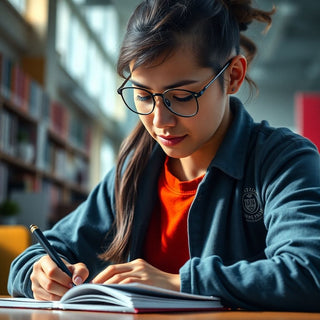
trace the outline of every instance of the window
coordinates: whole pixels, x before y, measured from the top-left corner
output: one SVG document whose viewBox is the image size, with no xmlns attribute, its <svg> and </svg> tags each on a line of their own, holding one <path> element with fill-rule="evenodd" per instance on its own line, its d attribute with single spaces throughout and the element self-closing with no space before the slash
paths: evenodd
<svg viewBox="0 0 320 320">
<path fill-rule="evenodd" d="M 117 54 L 118 28 L 118 23 L 117 12 L 113 5 L 108 4 L 104 5 L 90 5 L 90 1 L 76 0 L 60 0 L 57 2 L 56 45 L 56 49 L 59 55 L 60 62 L 65 69 L 80 85 L 86 93 L 96 101 L 103 112 L 110 117 L 115 117 L 116 89 L 116 82 L 115 63 L 114 58 Z"/>
<path fill-rule="evenodd" d="M 24 14 L 26 10 L 26 4 L 27 0 L 9 0 L 9 1 L 16 10 L 22 15 L 24 15 Z"/>
<path fill-rule="evenodd" d="M 118 41 L 118 18 L 116 10 L 113 5 L 107 5 L 102 7 L 100 6 L 91 6 L 89 10 L 86 8 L 84 11 L 88 23 L 96 34 L 100 40 L 106 51 L 113 55 L 117 53 Z"/>
</svg>

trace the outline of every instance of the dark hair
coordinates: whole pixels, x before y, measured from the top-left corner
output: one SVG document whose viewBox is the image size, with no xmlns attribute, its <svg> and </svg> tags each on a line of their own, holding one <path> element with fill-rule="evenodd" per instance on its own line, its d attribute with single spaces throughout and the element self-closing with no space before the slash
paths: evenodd
<svg viewBox="0 0 320 320">
<path fill-rule="evenodd" d="M 136 9 L 130 18 L 119 57 L 117 68 L 118 74 L 124 77 L 130 72 L 129 65 L 134 62 L 133 70 L 142 65 L 150 65 L 158 58 L 164 54 L 169 54 L 183 43 L 187 41 L 194 51 L 200 66 L 209 67 L 216 71 L 222 66 L 233 53 L 238 54 L 242 52 L 247 58 L 249 65 L 256 53 L 256 45 L 248 38 L 241 33 L 255 20 L 266 23 L 269 28 L 271 24 L 271 16 L 274 10 L 267 12 L 251 7 L 251 0 L 144 0 Z M 116 262 L 122 262 L 126 260 L 129 253 L 130 241 L 137 192 L 139 179 L 143 171 L 155 143 L 140 121 L 136 128 L 127 138 L 120 149 L 116 172 L 115 193 L 116 208 L 117 212 L 112 231 L 115 235 L 113 241 L 105 253 L 100 256 L 104 259 Z M 246 76 L 248 82 L 253 85 L 253 81 Z M 130 153 L 130 161 L 126 161 L 129 155 Z"/>
</svg>

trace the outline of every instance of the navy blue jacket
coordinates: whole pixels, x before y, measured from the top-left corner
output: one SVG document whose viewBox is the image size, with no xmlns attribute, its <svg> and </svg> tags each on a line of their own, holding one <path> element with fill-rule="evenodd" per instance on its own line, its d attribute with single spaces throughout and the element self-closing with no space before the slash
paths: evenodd
<svg viewBox="0 0 320 320">
<path fill-rule="evenodd" d="M 197 191 L 188 215 L 188 230 L 190 258 L 180 269 L 181 290 L 190 293 L 219 296 L 230 306 L 252 309 L 320 311 L 320 160 L 318 151 L 310 141 L 284 128 L 273 129 L 265 122 L 255 124 L 238 99 L 232 97 L 231 104 L 234 120 Z M 55 225 L 46 235 L 62 257 L 73 263 L 83 262 L 89 267 L 91 279 L 107 265 L 96 256 L 102 252 L 110 240 L 104 238 L 113 221 L 115 213 L 114 196 L 114 170 L 112 170 L 98 186 L 92 191 L 87 200 L 72 213 Z M 129 260 L 142 257 L 144 237 L 157 195 L 157 181 L 166 155 L 157 144 L 140 181 Z M 33 263 L 44 254 L 39 245 L 33 245 L 12 263 L 8 286 L 9 292 L 14 295 L 32 296 L 30 277 Z"/>
</svg>

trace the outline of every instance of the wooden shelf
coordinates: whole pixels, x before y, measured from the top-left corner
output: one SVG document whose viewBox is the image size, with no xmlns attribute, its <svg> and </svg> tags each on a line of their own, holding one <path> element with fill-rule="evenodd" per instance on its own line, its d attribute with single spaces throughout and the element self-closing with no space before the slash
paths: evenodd
<svg viewBox="0 0 320 320">
<path fill-rule="evenodd" d="M 0 106 L 1 104 L 3 108 L 16 115 L 23 120 L 30 123 L 35 125 L 38 123 L 38 119 L 37 119 L 32 116 L 26 111 L 20 108 L 13 103 L 9 100 L 0 95 Z"/>
<path fill-rule="evenodd" d="M 87 195 L 89 191 L 87 188 L 79 186 L 76 182 L 71 182 L 64 179 L 52 173 L 47 172 L 43 170 L 39 169 L 33 164 L 28 163 L 11 155 L 5 153 L 0 150 L 0 160 L 12 166 L 25 171 L 32 174 L 37 174 L 37 177 L 47 179 L 52 181 L 53 183 L 65 188 L 70 191 L 78 193 L 82 195 Z"/>
<path fill-rule="evenodd" d="M 54 182 L 54 183 L 71 191 L 74 192 L 78 193 L 82 195 L 87 195 L 89 191 L 86 188 L 82 187 L 75 183 L 69 182 L 62 178 L 55 175 L 55 174 L 44 171 L 40 171 L 43 178 L 48 179 Z"/>
<path fill-rule="evenodd" d="M 22 169 L 31 173 L 37 173 L 38 171 L 35 165 L 30 163 L 28 163 L 14 156 L 7 154 L 0 150 L 0 160 L 5 162 L 11 165 L 20 169 Z"/>
<path fill-rule="evenodd" d="M 88 161 L 89 160 L 89 156 L 87 152 L 84 150 L 80 148 L 73 145 L 69 142 L 66 139 L 49 128 L 48 132 L 49 138 L 50 139 L 56 143 L 58 145 L 73 154 L 77 154 L 79 155 Z"/>
</svg>

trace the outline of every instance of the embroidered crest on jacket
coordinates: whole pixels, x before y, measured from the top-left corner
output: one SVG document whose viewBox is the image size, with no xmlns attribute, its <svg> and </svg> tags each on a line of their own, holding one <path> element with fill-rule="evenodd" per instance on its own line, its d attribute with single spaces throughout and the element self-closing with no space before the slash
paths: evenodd
<svg viewBox="0 0 320 320">
<path fill-rule="evenodd" d="M 246 187 L 248 188 L 244 188 L 242 198 L 242 205 L 244 212 L 245 219 L 249 222 L 256 222 L 262 219 L 263 215 L 263 210 L 261 207 L 256 190 L 254 188 Z"/>
</svg>

